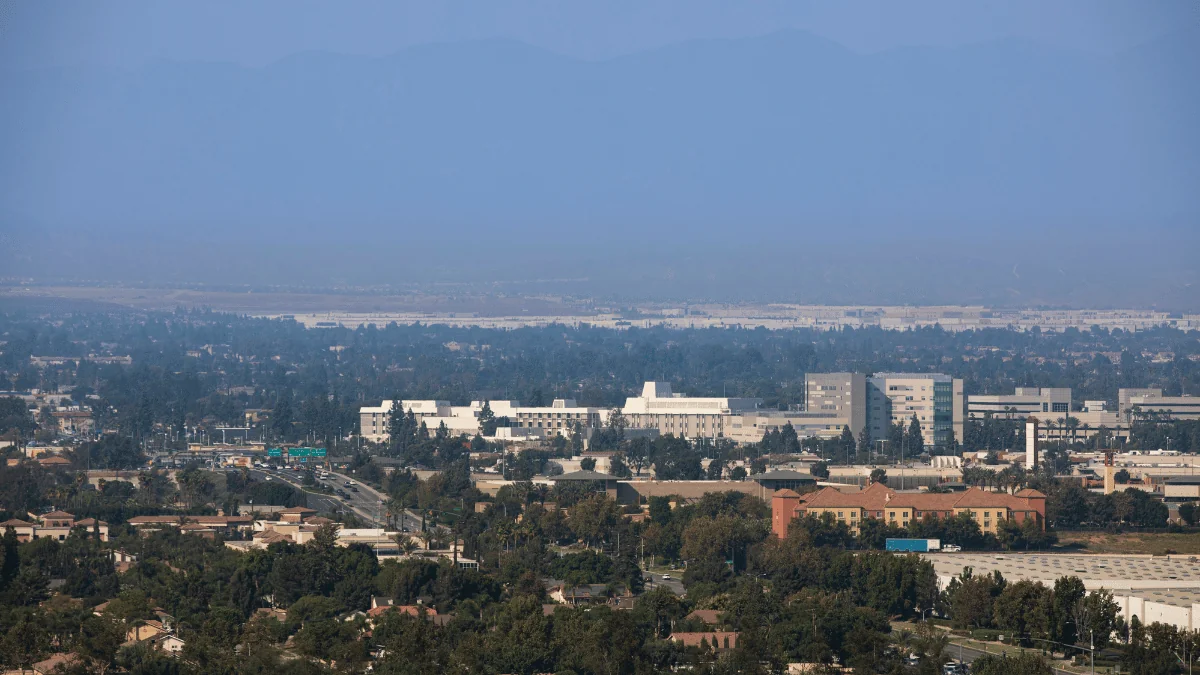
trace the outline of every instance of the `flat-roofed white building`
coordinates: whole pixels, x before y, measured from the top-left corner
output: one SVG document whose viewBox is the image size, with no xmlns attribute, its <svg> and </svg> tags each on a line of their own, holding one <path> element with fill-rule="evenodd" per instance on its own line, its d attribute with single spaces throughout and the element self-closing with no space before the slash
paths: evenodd
<svg viewBox="0 0 1200 675">
<path fill-rule="evenodd" d="M 990 414 L 994 418 L 1023 419 L 1033 414 L 1041 420 L 1044 415 L 1070 413 L 1072 389 L 1061 388 L 1016 387 L 1012 395 L 971 395 L 967 397 L 967 416 L 971 419 L 981 419 Z"/>
<path fill-rule="evenodd" d="M 1118 411 L 1122 418 L 1128 421 L 1140 414 L 1144 415 L 1155 414 L 1162 418 L 1177 420 L 1200 420 L 1200 396 L 1164 396 L 1161 389 L 1153 388 L 1144 388 L 1140 389 L 1120 389 L 1118 395 Z"/>
<path fill-rule="evenodd" d="M 725 426 L 729 416 L 755 412 L 761 406 L 762 400 L 758 398 L 710 397 L 687 397 L 672 392 L 670 384 L 665 382 L 645 382 L 641 396 L 628 398 L 621 412 L 631 428 L 642 428 L 657 429 L 662 434 L 670 434 L 687 438 L 717 438 L 725 435 Z"/>
<path fill-rule="evenodd" d="M 534 436 L 567 435 L 576 423 L 588 428 L 602 425 L 605 409 L 596 407 L 581 407 L 572 399 L 556 399 L 551 406 L 522 407 L 518 401 L 505 400 L 487 401 L 473 401 L 467 406 L 451 406 L 448 401 L 428 400 L 403 400 L 398 402 L 401 410 L 405 412 L 411 411 L 418 423 L 424 423 L 431 434 L 444 424 L 451 435 L 462 434 L 473 435 L 480 432 L 480 416 L 486 404 L 490 408 L 494 417 L 501 425 L 531 431 L 519 434 L 523 437 Z M 363 438 L 375 442 L 382 442 L 388 439 L 388 421 L 397 402 L 385 399 L 380 406 L 360 408 L 360 425 Z"/>
<path fill-rule="evenodd" d="M 579 407 L 574 399 L 555 399 L 550 406 L 532 407 L 521 406 L 504 409 L 503 415 L 493 405 L 493 412 L 498 417 L 508 417 L 511 427 L 540 430 L 540 435 L 570 435 L 572 427 L 597 428 L 603 425 L 607 420 L 608 410 L 598 407 Z"/>
</svg>

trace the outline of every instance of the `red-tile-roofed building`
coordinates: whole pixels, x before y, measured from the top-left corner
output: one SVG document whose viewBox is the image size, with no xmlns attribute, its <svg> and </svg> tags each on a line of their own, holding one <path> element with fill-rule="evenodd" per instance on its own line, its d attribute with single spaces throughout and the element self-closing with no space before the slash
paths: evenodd
<svg viewBox="0 0 1200 675">
<path fill-rule="evenodd" d="M 778 491 L 772 498 L 772 531 L 780 538 L 787 537 L 787 528 L 793 519 L 804 514 L 819 516 L 828 513 L 836 521 L 846 525 L 857 535 L 861 521 L 872 518 L 901 527 L 926 518 L 948 518 L 968 512 L 976 520 L 982 532 L 995 534 L 1003 523 L 1011 520 L 1020 524 L 1033 519 L 1043 530 L 1045 526 L 1045 495 L 1035 490 L 1027 489 L 1014 494 L 988 491 L 973 487 L 961 493 L 898 492 L 881 483 L 876 483 L 859 492 L 846 493 L 827 487 L 817 492 L 801 495 L 789 490 Z"/>
<path fill-rule="evenodd" d="M 730 631 L 713 631 L 709 632 L 681 632 L 671 633 L 668 639 L 688 647 L 701 647 L 706 645 L 715 651 L 723 651 L 736 648 L 739 633 Z"/>
<path fill-rule="evenodd" d="M 19 542 L 24 543 L 33 539 L 36 526 L 34 523 L 20 520 L 14 518 L 0 523 L 0 534 L 6 532 L 9 527 L 13 528 Z"/>
</svg>

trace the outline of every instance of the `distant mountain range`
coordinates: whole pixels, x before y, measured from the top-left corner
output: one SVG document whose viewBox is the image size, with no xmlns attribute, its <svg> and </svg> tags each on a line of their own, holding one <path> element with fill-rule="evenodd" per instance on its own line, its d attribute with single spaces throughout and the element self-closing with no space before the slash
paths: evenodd
<svg viewBox="0 0 1200 675">
<path fill-rule="evenodd" d="M 0 227 L 19 238 L 8 264 L 21 272 L 44 273 L 52 260 L 84 275 L 323 275 L 331 279 L 586 276 L 631 293 L 648 283 L 667 293 L 776 292 L 788 297 L 879 302 L 996 300 L 996 296 L 1051 303 L 1103 304 L 1115 288 L 1110 265 L 1152 265 L 1144 294 L 1111 302 L 1192 302 L 1197 263 L 1178 246 L 1195 244 L 1200 206 L 1200 32 L 1190 29 L 1113 57 L 1091 57 L 1012 40 L 954 49 L 909 48 L 864 55 L 794 30 L 751 39 L 690 42 L 602 62 L 571 59 L 514 42 L 488 41 L 412 47 L 382 59 L 304 52 L 259 69 L 216 63 L 159 62 L 131 72 L 87 69 L 3 73 L 0 119 L 7 149 L 0 163 Z M 868 261 L 920 270 L 911 288 L 886 288 L 893 275 L 846 268 Z M 957 283 L 950 298 L 939 285 L 949 273 L 984 279 Z"/>
</svg>

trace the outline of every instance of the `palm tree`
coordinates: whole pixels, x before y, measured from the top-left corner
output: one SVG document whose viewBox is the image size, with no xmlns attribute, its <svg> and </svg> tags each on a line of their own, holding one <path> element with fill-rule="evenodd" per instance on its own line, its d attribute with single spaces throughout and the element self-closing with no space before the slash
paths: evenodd
<svg viewBox="0 0 1200 675">
<path fill-rule="evenodd" d="M 393 538 L 397 545 L 400 553 L 404 556 L 410 556 L 419 546 L 413 538 L 407 534 L 403 533 L 396 533 Z"/>
<path fill-rule="evenodd" d="M 1073 447 L 1076 441 L 1076 433 L 1079 427 L 1080 423 L 1079 419 L 1069 415 L 1066 419 L 1066 424 L 1070 433 L 1070 442 Z"/>
<path fill-rule="evenodd" d="M 925 659 L 929 660 L 939 667 L 946 661 L 945 651 L 950 642 L 949 634 L 927 622 L 918 623 L 915 643 L 920 649 Z"/>
</svg>

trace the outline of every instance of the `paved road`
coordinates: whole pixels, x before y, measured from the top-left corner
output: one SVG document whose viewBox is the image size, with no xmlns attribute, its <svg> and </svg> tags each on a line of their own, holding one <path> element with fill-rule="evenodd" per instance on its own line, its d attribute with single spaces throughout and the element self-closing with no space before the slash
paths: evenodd
<svg viewBox="0 0 1200 675">
<path fill-rule="evenodd" d="M 970 663 L 985 654 L 985 652 L 976 648 L 952 643 L 947 649 L 948 655 L 955 659 Z M 1056 675 L 1080 675 L 1076 672 L 1060 669 L 1052 666 Z"/>
<path fill-rule="evenodd" d="M 341 474 L 330 472 L 332 478 L 326 482 L 332 486 L 344 490 L 348 494 L 349 500 L 348 504 L 364 518 L 377 525 L 382 525 L 382 520 L 385 516 L 385 511 L 381 503 L 387 501 L 387 496 L 371 487 L 355 480 L 351 477 Z M 349 482 L 356 482 L 357 493 L 345 485 Z"/>
<path fill-rule="evenodd" d="M 340 487 L 347 492 L 348 497 L 344 500 L 336 496 L 307 492 L 307 506 L 323 513 L 331 513 L 351 511 L 375 527 L 381 524 L 378 518 L 380 510 L 377 498 L 372 495 L 379 494 L 368 487 L 358 485 L 360 492 L 351 492 L 342 485 L 349 480 L 341 476 L 341 480 L 332 479 L 322 482 L 336 488 Z M 303 491 L 302 474 L 291 471 L 270 468 L 250 470 L 257 480 L 264 480 L 268 477 L 274 480 L 280 480 Z"/>
<path fill-rule="evenodd" d="M 646 581 L 645 590 L 648 591 L 660 586 L 666 587 L 676 595 L 682 596 L 685 592 L 684 586 L 678 576 L 674 575 L 670 575 L 672 579 L 664 579 L 664 575 L 645 572 L 643 576 Z"/>
</svg>

